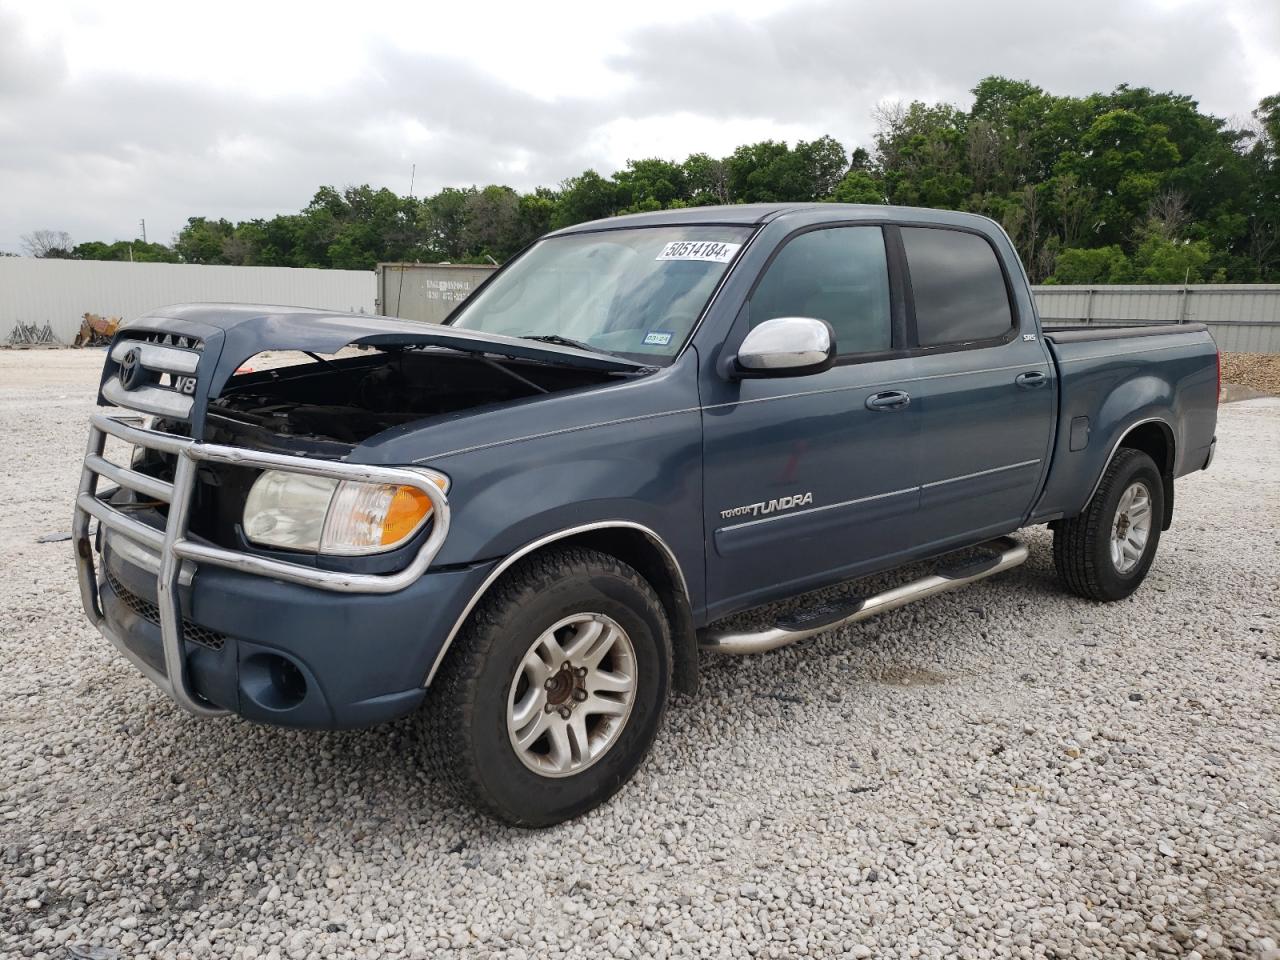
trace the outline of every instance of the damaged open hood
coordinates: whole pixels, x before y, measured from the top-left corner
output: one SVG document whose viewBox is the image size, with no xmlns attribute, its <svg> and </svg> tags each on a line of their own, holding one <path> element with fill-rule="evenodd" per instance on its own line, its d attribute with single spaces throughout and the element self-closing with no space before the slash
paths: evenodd
<svg viewBox="0 0 1280 960">
<path fill-rule="evenodd" d="M 435 346 L 476 354 L 486 354 L 608 372 L 637 372 L 645 365 L 614 356 L 509 336 L 420 323 L 379 316 L 283 306 L 205 303 L 161 307 L 120 327 L 103 372 L 99 401 L 146 410 L 144 398 L 170 404 L 169 415 L 188 398 L 186 418 L 198 436 L 209 399 L 217 397 L 236 370 L 252 357 L 267 350 L 298 351 L 330 355 L 349 345 L 388 349 Z M 129 340 L 159 342 L 178 349 L 194 349 L 200 354 L 189 377 L 182 377 L 175 388 L 152 382 L 155 378 L 122 376 L 122 363 L 138 364 L 138 356 L 129 360 L 120 344 Z M 126 383 L 135 379 L 143 385 L 135 389 Z M 160 396 L 160 392 L 181 394 L 178 398 Z"/>
</svg>

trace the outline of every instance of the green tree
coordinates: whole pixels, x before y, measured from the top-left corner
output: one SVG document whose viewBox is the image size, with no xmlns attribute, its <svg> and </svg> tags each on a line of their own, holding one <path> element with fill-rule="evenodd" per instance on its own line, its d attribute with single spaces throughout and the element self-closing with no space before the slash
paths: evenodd
<svg viewBox="0 0 1280 960">
<path fill-rule="evenodd" d="M 427 247 L 436 258 L 452 261 L 461 260 L 465 254 L 465 241 L 466 213 L 469 198 L 476 192 L 475 188 L 461 189 L 446 187 L 426 201 L 419 215 L 419 226 L 423 230 Z"/>
<path fill-rule="evenodd" d="M 375 190 L 367 185 L 346 188 L 336 204 L 327 198 L 312 205 L 316 218 L 333 237 L 324 253 L 330 266 L 341 269 L 372 269 L 378 262 L 395 262 L 413 259 L 419 251 L 416 203 L 385 188 Z"/>
<path fill-rule="evenodd" d="M 550 230 L 555 210 L 557 194 L 547 188 L 539 187 L 532 193 L 521 195 L 519 199 L 517 245 L 517 249 L 522 248 Z"/>
<path fill-rule="evenodd" d="M 882 185 L 873 175 L 864 170 L 853 169 L 849 171 L 837 184 L 830 198 L 833 202 L 863 204 L 882 204 L 886 202 Z"/>
<path fill-rule="evenodd" d="M 1254 277 L 1269 282 L 1280 282 L 1280 93 L 1262 99 L 1253 114 L 1258 126 L 1245 157 L 1252 189 L 1242 208 L 1242 251 L 1245 261 Z"/>
<path fill-rule="evenodd" d="M 689 191 L 685 170 L 681 164 L 657 158 L 639 160 L 629 160 L 625 168 L 614 175 L 613 180 L 617 184 L 616 201 L 621 212 L 663 209 L 688 199 Z"/>
<path fill-rule="evenodd" d="M 1058 250 L 1057 237 L 1050 232 L 1043 189 L 1033 185 L 1025 185 L 1019 193 L 1006 195 L 993 205 L 992 213 L 998 216 L 1004 228 L 1015 246 L 1032 282 L 1042 282 L 1053 270 Z M 1055 241 L 1052 246 L 1046 246 L 1051 238 Z"/>
<path fill-rule="evenodd" d="M 469 258 L 486 260 L 492 258 L 500 262 L 508 258 L 523 245 L 520 218 L 520 197 L 511 187 L 491 185 L 467 197 L 462 238 L 465 251 Z"/>
<path fill-rule="evenodd" d="M 784 142 L 768 140 L 739 147 L 726 161 L 729 197 L 736 202 L 811 202 L 829 198 L 849 167 L 849 158 L 841 144 L 828 135 L 811 142 L 799 141 L 793 150 Z"/>
<path fill-rule="evenodd" d="M 966 124 L 969 171 L 975 192 L 981 194 L 1007 194 L 1019 191 L 1029 183 L 1043 180 L 1044 176 L 1031 145 L 1034 131 L 1043 124 L 1045 115 L 1052 103 L 1040 88 L 1028 82 L 999 77 L 986 77 L 972 91 L 975 99 Z"/>
<path fill-rule="evenodd" d="M 968 165 L 967 115 L 949 104 L 932 106 L 917 101 L 906 107 L 890 107 L 879 111 L 880 128 L 876 140 L 887 196 L 893 204 L 963 209 L 974 186 Z"/>
<path fill-rule="evenodd" d="M 1097 194 L 1097 237 L 1104 241 L 1120 242 L 1129 236 L 1165 183 L 1165 175 L 1182 159 L 1178 148 L 1169 138 L 1169 129 L 1162 124 L 1149 122 L 1135 112 L 1118 109 L 1109 111 L 1097 119 L 1084 134 L 1080 142 L 1080 153 L 1072 159 L 1071 165 Z"/>
<path fill-rule="evenodd" d="M 1072 173 L 1066 173 L 1048 180 L 1048 190 L 1051 208 L 1051 215 L 1055 220 L 1062 243 L 1068 247 L 1074 247 L 1082 243 L 1093 234 L 1095 223 L 1094 219 L 1095 195 L 1091 188 L 1081 184 L 1078 176 Z"/>
<path fill-rule="evenodd" d="M 1210 265 L 1212 253 L 1206 241 L 1174 240 L 1152 233 L 1146 237 L 1138 247 L 1133 258 L 1134 282 L 1148 284 L 1202 283 L 1215 278 L 1211 276 Z"/>
<path fill-rule="evenodd" d="M 1054 273 L 1046 282 L 1064 284 L 1105 284 L 1134 282 L 1134 268 L 1125 252 L 1117 245 L 1109 245 L 1105 247 L 1088 249 L 1070 248 L 1062 250 L 1058 255 Z"/>
<path fill-rule="evenodd" d="M 147 243 L 140 240 L 118 241 L 109 244 L 92 240 L 78 245 L 71 251 L 73 259 L 133 262 L 178 263 L 179 259 L 175 250 L 163 244 L 155 243 Z"/>
<path fill-rule="evenodd" d="M 196 264 L 224 264 L 229 262 L 224 253 L 224 248 L 235 232 L 235 226 L 225 219 L 209 220 L 203 217 L 191 217 L 175 238 L 174 248 L 182 262 Z"/>
<path fill-rule="evenodd" d="M 262 232 L 260 245 L 257 250 L 255 265 L 270 266 L 307 266 L 301 250 L 301 236 L 306 217 L 302 214 L 276 216 L 267 221 L 261 223 Z"/>
<path fill-rule="evenodd" d="M 615 183 L 602 177 L 595 170 L 586 170 L 580 176 L 567 179 L 561 186 L 552 219 L 552 226 L 557 229 L 579 223 L 612 216 L 619 211 L 618 189 Z"/>
<path fill-rule="evenodd" d="M 690 155 L 682 164 L 685 180 L 688 186 L 690 205 L 705 205 L 726 204 L 730 202 L 729 179 L 728 165 L 725 160 L 710 157 L 707 153 L 696 153 Z"/>
<path fill-rule="evenodd" d="M 832 195 L 844 176 L 851 168 L 850 158 L 842 144 L 830 136 L 823 136 L 812 142 L 797 142 L 794 152 L 808 176 L 807 195 L 801 199 L 813 201 L 823 200 Z"/>
<path fill-rule="evenodd" d="M 231 235 L 222 244 L 222 256 L 225 263 L 233 265 L 267 265 L 262 258 L 266 242 L 266 228 L 263 220 L 259 219 L 236 224 Z"/>
<path fill-rule="evenodd" d="M 740 146 L 727 160 L 729 194 L 735 202 L 755 203 L 760 202 L 794 202 L 814 199 L 814 177 L 808 156 L 791 150 L 785 142 L 767 140 L 752 144 Z"/>
</svg>

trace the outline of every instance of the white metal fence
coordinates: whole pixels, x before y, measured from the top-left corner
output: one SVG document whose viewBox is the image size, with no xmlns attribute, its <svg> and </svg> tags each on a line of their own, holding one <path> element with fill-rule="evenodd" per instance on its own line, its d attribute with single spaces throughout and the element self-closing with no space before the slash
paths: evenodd
<svg viewBox="0 0 1280 960">
<path fill-rule="evenodd" d="M 374 272 L 309 269 L 129 263 L 0 257 L 0 345 L 5 344 L 17 324 L 49 330 L 56 342 L 72 343 L 85 312 L 128 319 L 167 304 L 196 301 L 281 304 L 367 312 L 374 312 L 378 281 Z M 1280 353 L 1280 285 L 1130 286 L 1038 286 L 1033 289 L 1045 325 L 1099 325 L 1206 322 L 1223 351 Z"/>
<path fill-rule="evenodd" d="M 71 344 L 86 313 L 130 319 L 158 307 L 181 302 L 222 302 L 280 304 L 366 312 L 373 312 L 377 281 L 373 271 L 190 265 L 0 257 L 0 345 L 6 344 L 17 323 L 43 330 L 46 325 L 58 343 Z"/>
<path fill-rule="evenodd" d="M 1220 349 L 1229 352 L 1280 353 L 1280 285 L 1248 284 L 1154 285 L 1038 286 L 1033 288 L 1042 321 L 1047 326 L 1088 325 L 1108 326 L 1200 322 L 1208 325 Z"/>
</svg>

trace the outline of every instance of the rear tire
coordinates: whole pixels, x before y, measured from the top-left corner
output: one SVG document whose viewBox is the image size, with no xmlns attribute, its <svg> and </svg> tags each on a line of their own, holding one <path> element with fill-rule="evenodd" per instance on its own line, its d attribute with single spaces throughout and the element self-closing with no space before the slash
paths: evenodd
<svg viewBox="0 0 1280 960">
<path fill-rule="evenodd" d="M 648 582 L 634 569 L 610 555 L 587 549 L 561 548 L 521 560 L 487 594 L 473 612 L 428 694 L 428 730 L 433 766 L 461 798 L 498 819 L 517 826 L 546 827 L 577 816 L 606 801 L 632 777 L 649 751 L 664 713 L 669 694 L 672 658 L 670 629 L 661 602 Z"/>
<path fill-rule="evenodd" d="M 1163 480 L 1153 460 L 1141 451 L 1122 447 L 1111 461 L 1096 492 L 1081 515 L 1059 523 L 1054 532 L 1054 562 L 1058 575 L 1069 590 L 1085 598 L 1105 602 L 1121 600 L 1132 594 L 1145 579 L 1157 551 L 1165 509 Z"/>
</svg>

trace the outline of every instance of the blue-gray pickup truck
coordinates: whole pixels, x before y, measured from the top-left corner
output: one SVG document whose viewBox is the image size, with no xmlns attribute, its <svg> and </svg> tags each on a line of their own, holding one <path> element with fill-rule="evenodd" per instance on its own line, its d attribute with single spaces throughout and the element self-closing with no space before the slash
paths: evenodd
<svg viewBox="0 0 1280 960">
<path fill-rule="evenodd" d="M 1028 553 L 1010 534 L 1034 524 L 1053 528 L 1055 565 L 1066 589 L 1094 601 L 1121 600 L 1141 585 L 1174 513 L 1174 480 L 1213 460 L 1219 379 L 1217 349 L 1203 325 L 1053 331 L 1042 327 L 1016 251 L 1000 227 L 980 216 L 920 209 L 814 204 L 712 207 L 629 216 L 562 229 L 527 247 L 438 326 L 301 308 L 207 304 L 162 308 L 123 327 L 109 348 L 76 501 L 74 539 L 84 609 L 99 631 L 151 680 L 190 713 L 313 728 L 367 727 L 423 708 L 422 728 L 441 776 L 480 808 L 510 823 L 547 826 L 591 809 L 622 787 L 650 749 L 672 690 L 695 691 L 700 656 L 765 651 L 1012 568 Z M 724 625 L 730 614 L 910 565 L 893 586 L 847 600 L 787 604 L 788 616 L 745 631 Z M 284 350 L 303 362 L 273 368 L 251 358 Z"/>
</svg>

